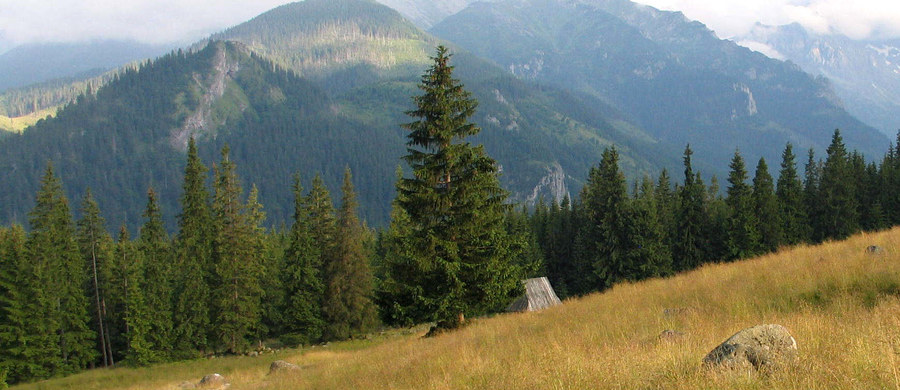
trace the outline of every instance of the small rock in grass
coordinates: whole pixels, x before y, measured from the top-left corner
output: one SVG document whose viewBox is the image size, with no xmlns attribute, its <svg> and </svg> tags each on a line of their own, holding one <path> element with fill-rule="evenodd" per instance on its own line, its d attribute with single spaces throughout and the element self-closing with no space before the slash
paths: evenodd
<svg viewBox="0 0 900 390">
<path fill-rule="evenodd" d="M 669 341 L 674 341 L 682 338 L 686 334 L 675 330 L 667 329 L 663 331 L 658 336 L 660 340 Z"/>
<path fill-rule="evenodd" d="M 756 326 L 742 330 L 729 338 L 710 352 L 703 360 L 704 364 L 710 367 L 716 367 L 739 368 L 751 366 L 757 370 L 777 367 L 786 362 L 795 360 L 797 356 L 797 342 L 786 328 L 780 325 L 772 324 Z"/>
<path fill-rule="evenodd" d="M 226 389 L 229 385 L 225 377 L 217 373 L 204 376 L 199 383 L 199 387 L 205 389 Z"/>
<path fill-rule="evenodd" d="M 275 361 L 270 365 L 269 375 L 277 373 L 295 371 L 300 370 L 300 367 L 294 364 L 281 360 Z"/>
<path fill-rule="evenodd" d="M 882 247 L 874 245 L 873 245 L 866 247 L 866 253 L 873 254 L 882 254 L 884 253 L 884 249 Z"/>
</svg>

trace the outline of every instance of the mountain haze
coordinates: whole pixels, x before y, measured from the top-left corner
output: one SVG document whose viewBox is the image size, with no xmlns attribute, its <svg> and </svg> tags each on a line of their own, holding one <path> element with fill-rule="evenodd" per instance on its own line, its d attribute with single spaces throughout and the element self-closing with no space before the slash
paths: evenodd
<svg viewBox="0 0 900 390">
<path fill-rule="evenodd" d="M 840 128 L 848 145 L 871 157 L 879 157 L 887 147 L 887 138 L 850 115 L 842 108 L 826 81 L 809 76 L 793 65 L 771 59 L 728 41 L 720 40 L 701 23 L 688 21 L 681 13 L 665 12 L 624 0 L 509 0 L 497 3 L 476 3 L 431 29 L 435 35 L 455 42 L 476 54 L 490 59 L 522 78 L 544 82 L 567 89 L 586 93 L 608 102 L 661 142 L 677 145 L 691 144 L 699 156 L 711 161 L 721 173 L 737 147 L 752 161 L 761 156 L 770 161 L 779 161 L 781 147 L 789 141 L 799 148 L 825 149 L 835 128 Z"/>
<path fill-rule="evenodd" d="M 791 61 L 810 74 L 823 76 L 829 79 L 848 111 L 867 123 L 893 137 L 900 128 L 900 120 L 896 114 L 900 109 L 900 40 L 855 40 L 840 34 L 818 34 L 807 31 L 799 23 L 775 27 L 757 24 L 749 34 L 738 38 L 744 46 L 758 47 L 773 56 Z"/>
</svg>

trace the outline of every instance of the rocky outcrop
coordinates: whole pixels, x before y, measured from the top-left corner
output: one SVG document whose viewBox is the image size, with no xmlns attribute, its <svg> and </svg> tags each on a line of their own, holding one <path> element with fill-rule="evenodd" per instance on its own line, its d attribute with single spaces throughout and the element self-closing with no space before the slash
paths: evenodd
<svg viewBox="0 0 900 390">
<path fill-rule="evenodd" d="M 703 359 L 703 363 L 709 367 L 740 368 L 747 368 L 752 367 L 756 369 L 774 368 L 797 359 L 797 342 L 785 327 L 775 324 L 766 324 L 745 329 L 735 334 L 714 349 Z"/>
</svg>

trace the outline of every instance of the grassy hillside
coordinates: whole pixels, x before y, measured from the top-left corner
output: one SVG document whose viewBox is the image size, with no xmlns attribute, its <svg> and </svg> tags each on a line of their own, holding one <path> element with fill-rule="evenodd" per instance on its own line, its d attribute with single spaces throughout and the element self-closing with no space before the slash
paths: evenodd
<svg viewBox="0 0 900 390">
<path fill-rule="evenodd" d="M 34 125 L 37 121 L 45 118 L 54 116 L 57 108 L 51 108 L 49 109 L 41 110 L 24 116 L 16 117 L 11 117 L 0 115 L 0 131 L 4 131 L 20 133 L 27 127 Z"/>
<path fill-rule="evenodd" d="M 98 370 L 71 377 L 14 388 L 23 389 L 95 388 L 100 389 L 176 389 L 185 381 L 197 381 L 204 375 L 217 371 L 231 380 L 231 389 L 336 388 L 395 389 L 448 389 L 471 388 L 496 389 L 663 388 L 786 388 L 791 389 L 836 388 L 900 388 L 900 228 L 888 232 L 859 235 L 845 242 L 795 248 L 740 263 L 706 266 L 696 271 L 670 278 L 617 286 L 606 293 L 566 301 L 564 305 L 536 313 L 502 315 L 477 321 L 463 330 L 430 339 L 420 338 L 426 328 L 390 332 L 365 340 L 299 350 L 286 350 L 273 355 L 204 360 L 139 369 Z M 699 363 L 706 353 L 738 330 L 762 323 L 779 323 L 791 330 L 799 345 L 800 361 L 784 370 L 768 374 L 708 370 Z M 302 371 L 268 376 L 268 364 L 280 358 L 301 365 Z M 681 338 L 661 339 L 658 335 L 667 328 L 685 333 Z M 868 245 L 880 245 L 884 251 L 878 254 L 865 253 Z"/>
</svg>

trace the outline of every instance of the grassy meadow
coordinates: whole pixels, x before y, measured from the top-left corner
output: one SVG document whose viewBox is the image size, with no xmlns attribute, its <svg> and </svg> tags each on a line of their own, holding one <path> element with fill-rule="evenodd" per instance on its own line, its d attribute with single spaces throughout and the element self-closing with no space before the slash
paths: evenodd
<svg viewBox="0 0 900 390">
<path fill-rule="evenodd" d="M 0 131 L 21 132 L 26 128 L 38 122 L 38 120 L 54 116 L 56 112 L 57 108 L 54 107 L 49 109 L 41 110 L 25 116 L 19 117 L 9 117 L 0 115 Z"/>
<path fill-rule="evenodd" d="M 859 235 L 847 241 L 784 249 L 778 253 L 736 263 L 712 265 L 674 277 L 620 285 L 603 293 L 565 301 L 563 305 L 537 313 L 507 314 L 476 320 L 464 329 L 433 338 L 422 339 L 427 327 L 389 331 L 366 339 L 264 355 L 191 361 L 136 369 L 95 370 L 69 377 L 14 387 L 20 389 L 176 389 L 185 381 L 198 381 L 202 376 L 215 372 L 225 375 L 232 384 L 229 389 L 566 389 L 721 389 L 900 389 L 900 228 L 885 232 Z M 800 359 L 793 365 L 777 372 L 721 371 L 706 369 L 700 363 L 705 354 L 734 333 L 746 327 L 773 322 L 788 327 L 798 342 Z M 275 360 L 285 360 L 303 367 L 298 371 L 268 376 L 268 365 Z M 670 328 L 684 335 L 661 339 L 660 333 Z M 871 244 L 884 248 L 882 253 L 866 253 Z"/>
</svg>

